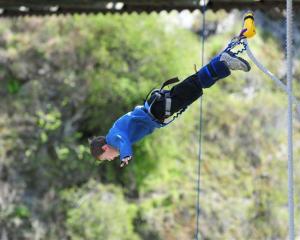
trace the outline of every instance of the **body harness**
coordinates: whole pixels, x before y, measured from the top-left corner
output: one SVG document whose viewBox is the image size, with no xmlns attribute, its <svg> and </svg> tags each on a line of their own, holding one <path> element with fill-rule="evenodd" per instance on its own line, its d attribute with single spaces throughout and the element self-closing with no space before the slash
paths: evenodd
<svg viewBox="0 0 300 240">
<path fill-rule="evenodd" d="M 168 80 L 163 83 L 160 89 L 152 89 L 147 95 L 145 100 L 144 101 L 144 106 L 148 114 L 163 126 L 165 126 L 169 124 L 175 120 L 181 114 L 186 110 L 188 106 L 184 107 L 178 111 L 177 111 L 175 117 L 174 115 L 172 119 L 167 120 L 172 114 L 171 110 L 172 100 L 171 96 L 170 95 L 170 91 L 166 90 L 164 90 L 165 87 L 169 85 L 181 81 L 176 77 Z M 164 100 L 165 102 L 165 107 L 164 120 L 160 120 L 155 117 L 151 112 L 151 108 L 155 102 L 159 101 L 160 100 Z"/>
</svg>

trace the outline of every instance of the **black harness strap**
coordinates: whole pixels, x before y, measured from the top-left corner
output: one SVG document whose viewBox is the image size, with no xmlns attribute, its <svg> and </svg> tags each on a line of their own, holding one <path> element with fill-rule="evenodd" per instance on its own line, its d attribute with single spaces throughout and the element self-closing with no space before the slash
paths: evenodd
<svg viewBox="0 0 300 240">
<path fill-rule="evenodd" d="M 207 67 L 213 79 L 216 80 L 218 79 L 218 76 L 216 72 L 210 63 L 207 65 Z"/>
<path fill-rule="evenodd" d="M 254 17 L 251 15 L 249 15 L 245 17 L 244 20 L 245 21 L 247 19 L 252 19 L 254 22 Z"/>
<path fill-rule="evenodd" d="M 165 86 L 181 81 L 177 78 L 179 77 L 176 77 L 172 78 L 168 80 L 163 83 L 160 89 L 161 91 Z"/>
<path fill-rule="evenodd" d="M 167 125 L 173 121 L 182 113 L 188 108 L 186 106 L 175 113 L 175 117 L 174 115 L 171 120 L 167 120 L 172 114 L 171 109 L 172 103 L 172 99 L 169 91 L 164 91 L 163 88 L 169 85 L 180 81 L 178 77 L 175 77 L 168 80 L 163 83 L 160 89 L 153 89 L 148 93 L 144 103 L 144 105 L 151 116 L 154 117 L 151 112 L 151 108 L 154 103 L 159 100 L 163 97 L 165 100 L 165 118 L 164 122 L 160 122 L 164 125 Z M 147 102 L 149 97 L 150 96 L 151 102 Z M 154 99 L 151 99 L 152 95 Z"/>
</svg>

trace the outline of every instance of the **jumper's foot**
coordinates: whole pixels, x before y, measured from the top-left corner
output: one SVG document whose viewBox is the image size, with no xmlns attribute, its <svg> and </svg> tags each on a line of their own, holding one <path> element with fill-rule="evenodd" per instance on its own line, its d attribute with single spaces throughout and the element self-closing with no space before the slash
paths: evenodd
<svg viewBox="0 0 300 240">
<path fill-rule="evenodd" d="M 244 59 L 240 57 L 236 56 L 232 53 L 229 51 L 225 51 L 220 54 L 220 61 L 224 61 L 226 65 L 227 65 L 229 69 L 234 70 L 240 70 L 245 72 L 249 72 L 251 68 L 249 63 Z"/>
</svg>

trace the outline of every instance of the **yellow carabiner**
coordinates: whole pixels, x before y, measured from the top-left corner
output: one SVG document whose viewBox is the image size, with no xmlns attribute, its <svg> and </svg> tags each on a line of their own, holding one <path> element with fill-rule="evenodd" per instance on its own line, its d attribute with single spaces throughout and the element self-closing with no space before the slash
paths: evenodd
<svg viewBox="0 0 300 240">
<path fill-rule="evenodd" d="M 254 21 L 254 17 L 253 12 L 249 11 L 244 16 L 244 21 L 243 30 L 241 31 L 241 35 L 247 38 L 249 38 L 253 37 L 256 33 L 255 25 Z"/>
</svg>

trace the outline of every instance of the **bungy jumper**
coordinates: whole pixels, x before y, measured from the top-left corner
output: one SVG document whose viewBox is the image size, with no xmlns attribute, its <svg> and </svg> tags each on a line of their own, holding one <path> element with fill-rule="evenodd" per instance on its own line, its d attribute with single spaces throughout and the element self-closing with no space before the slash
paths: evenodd
<svg viewBox="0 0 300 240">
<path fill-rule="evenodd" d="M 245 51 L 246 51 L 249 57 L 258 68 L 275 82 L 278 87 L 279 87 L 288 94 L 288 90 L 286 85 L 256 59 L 249 46 L 248 39 L 248 38 L 252 38 L 256 34 L 256 30 L 255 25 L 254 16 L 253 12 L 249 11 L 244 16 L 244 20 L 243 27 L 239 35 L 239 36 L 234 37 L 228 45 L 225 51 L 228 51 L 235 55 L 237 55 Z M 300 103 L 293 94 L 292 96 L 292 100 L 296 107 L 298 120 L 300 120 Z M 234 52 L 233 49 L 242 45 L 242 49 L 237 50 L 237 52 Z"/>
</svg>

